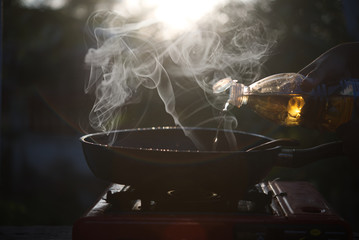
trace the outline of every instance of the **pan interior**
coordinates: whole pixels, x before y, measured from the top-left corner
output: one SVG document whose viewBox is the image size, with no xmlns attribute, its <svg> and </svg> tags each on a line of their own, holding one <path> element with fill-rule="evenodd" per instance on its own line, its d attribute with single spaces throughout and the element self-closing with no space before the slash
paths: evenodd
<svg viewBox="0 0 359 240">
<path fill-rule="evenodd" d="M 204 128 L 186 128 L 184 132 L 181 128 L 147 128 L 143 129 L 135 129 L 114 131 L 106 134 L 104 133 L 91 134 L 84 138 L 83 141 L 102 145 L 109 145 L 115 148 L 147 149 L 152 150 L 177 151 L 199 151 L 199 150 L 188 136 L 183 132 L 189 133 L 199 141 L 203 147 L 202 151 L 234 151 L 229 148 L 229 146 L 227 138 L 228 134 L 233 134 L 236 140 L 237 151 L 243 151 L 259 144 L 264 143 L 272 139 L 263 136 L 239 131 L 219 130 L 218 137 L 218 143 L 215 150 L 213 148 L 213 143 L 218 129 Z M 111 145 L 110 143 L 111 139 L 115 139 Z"/>
</svg>

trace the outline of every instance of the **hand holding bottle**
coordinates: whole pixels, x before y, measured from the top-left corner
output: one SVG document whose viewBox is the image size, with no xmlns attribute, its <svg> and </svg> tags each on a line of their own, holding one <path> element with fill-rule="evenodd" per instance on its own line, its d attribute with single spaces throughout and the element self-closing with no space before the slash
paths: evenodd
<svg viewBox="0 0 359 240">
<path fill-rule="evenodd" d="M 299 73 L 307 77 L 303 81 L 302 85 L 302 89 L 306 91 L 310 91 L 317 86 L 322 83 L 327 84 L 334 84 L 339 82 L 344 79 L 359 78 L 359 42 L 355 42 L 353 43 L 344 43 L 337 46 L 327 51 L 312 62 L 299 72 Z"/>
<path fill-rule="evenodd" d="M 334 84 L 339 82 L 344 79 L 359 79 L 359 42 L 354 43 L 347 43 L 341 44 L 329 50 L 320 56 L 298 73 L 305 75 L 306 77 L 303 81 L 301 87 L 304 91 L 310 91 L 321 84 Z M 358 143 L 359 133 L 359 98 L 357 95 L 354 104 L 354 116 L 351 121 L 345 123 L 338 127 L 336 131 L 338 135 L 343 141 L 343 150 L 348 156 L 354 160 L 358 160 L 359 158 L 359 147 Z M 355 161 L 355 162 L 359 167 L 359 163 Z"/>
</svg>

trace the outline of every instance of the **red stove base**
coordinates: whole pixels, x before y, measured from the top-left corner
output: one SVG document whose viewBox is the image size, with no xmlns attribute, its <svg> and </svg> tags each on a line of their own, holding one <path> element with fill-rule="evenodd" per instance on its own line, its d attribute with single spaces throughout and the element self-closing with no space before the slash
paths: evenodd
<svg viewBox="0 0 359 240">
<path fill-rule="evenodd" d="M 352 239 L 352 234 L 350 228 L 345 221 L 338 216 L 331 210 L 318 192 L 308 182 L 287 182 L 275 181 L 259 184 L 265 194 L 272 194 L 273 198 L 271 205 L 271 214 L 234 212 L 169 212 L 147 211 L 111 211 L 111 205 L 103 198 L 83 217 L 76 222 L 73 227 L 73 240 L 84 239 L 116 239 L 147 240 L 156 239 L 179 240 L 224 239 L 330 239 Z M 120 191 L 124 186 L 115 184 L 108 189 L 113 192 Z M 139 207 L 134 206 L 134 210 Z"/>
</svg>

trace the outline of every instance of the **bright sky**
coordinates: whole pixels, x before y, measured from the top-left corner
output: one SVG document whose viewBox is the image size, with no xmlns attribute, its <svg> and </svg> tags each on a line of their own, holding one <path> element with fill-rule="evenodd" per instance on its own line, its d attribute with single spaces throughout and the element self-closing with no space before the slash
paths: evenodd
<svg viewBox="0 0 359 240">
<path fill-rule="evenodd" d="M 178 32 L 187 28 L 194 24 L 197 21 L 206 14 L 209 13 L 221 4 L 225 4 L 228 0 L 124 0 L 115 5 L 114 10 L 123 13 L 133 13 L 140 10 L 144 8 L 153 9 L 153 17 L 162 22 L 166 25 L 169 31 Z"/>
<path fill-rule="evenodd" d="M 168 35 L 171 35 L 182 31 L 192 26 L 205 15 L 211 12 L 217 7 L 221 5 L 225 5 L 229 0 L 117 0 L 118 4 L 114 1 L 113 9 L 109 9 L 116 11 L 125 16 L 128 15 L 134 15 L 139 14 L 145 9 L 152 9 L 152 14 L 148 17 L 152 17 L 165 24 Z M 54 9 L 59 9 L 65 6 L 70 0 L 19 0 L 24 6 L 32 8 L 47 7 Z M 105 6 L 109 7 L 109 5 L 102 5 L 102 3 L 110 3 L 105 1 L 98 1 L 98 7 Z M 255 0 L 240 0 L 243 2 L 250 2 Z"/>
</svg>

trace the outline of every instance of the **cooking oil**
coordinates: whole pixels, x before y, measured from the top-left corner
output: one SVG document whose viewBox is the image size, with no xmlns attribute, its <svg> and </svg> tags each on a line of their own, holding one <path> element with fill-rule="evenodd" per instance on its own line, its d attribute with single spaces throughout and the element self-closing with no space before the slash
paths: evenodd
<svg viewBox="0 0 359 240">
<path fill-rule="evenodd" d="M 337 84 L 327 85 L 321 85 L 317 87 L 310 92 L 305 92 L 299 87 L 305 77 L 299 74 L 293 73 L 282 73 L 270 76 L 263 79 L 248 86 L 238 83 L 238 81 L 227 78 L 219 81 L 212 87 L 215 94 L 223 93 L 227 94 L 225 90 L 229 89 L 229 103 L 238 107 L 246 105 L 262 117 L 273 121 L 279 124 L 287 126 L 302 126 L 311 128 L 324 129 L 331 131 L 335 131 L 340 125 L 349 121 L 353 118 L 354 100 L 359 94 L 359 80 L 344 80 Z"/>
<path fill-rule="evenodd" d="M 265 118 L 273 121 L 279 124 L 289 126 L 301 126 L 320 129 L 325 129 L 333 131 L 342 124 L 348 122 L 351 118 L 354 105 L 354 98 L 351 96 L 332 96 L 325 98 L 310 95 L 298 94 L 289 94 L 285 95 L 278 94 L 276 95 L 255 95 L 245 96 L 248 98 L 247 105 L 249 107 L 255 112 Z"/>
<path fill-rule="evenodd" d="M 222 110 L 220 115 L 220 119 L 218 124 L 215 136 L 213 140 L 212 147 L 212 151 L 216 151 L 217 149 L 218 141 L 219 131 L 221 127 L 224 123 L 225 118 L 228 111 L 229 102 L 227 101 L 223 109 Z M 237 144 L 235 143 L 234 143 L 235 145 Z"/>
</svg>

